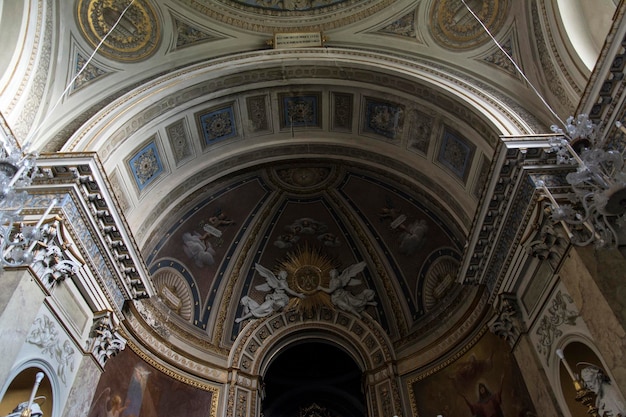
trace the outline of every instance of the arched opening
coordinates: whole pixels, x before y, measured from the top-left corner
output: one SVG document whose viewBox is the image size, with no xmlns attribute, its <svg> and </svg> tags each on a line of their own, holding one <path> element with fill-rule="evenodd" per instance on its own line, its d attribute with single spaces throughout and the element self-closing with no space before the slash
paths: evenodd
<svg viewBox="0 0 626 417">
<path fill-rule="evenodd" d="M 294 344 L 280 352 L 270 365 L 264 377 L 264 387 L 265 395 L 262 401 L 262 410 L 264 417 L 313 415 L 326 416 L 362 417 L 366 416 L 365 398 L 362 383 L 362 372 L 351 356 L 341 349 L 333 345 L 319 341 Z"/>
<path fill-rule="evenodd" d="M 561 383 L 562 394 L 573 417 L 584 417 L 590 414 L 589 405 L 599 407 L 598 415 L 623 415 L 625 407 L 624 399 L 609 374 L 608 369 L 590 346 L 578 341 L 573 341 L 563 348 L 564 361 L 567 363 L 574 375 L 586 389 L 589 403 L 585 403 L 586 398 L 582 397 L 581 392 L 577 392 L 572 381 L 572 377 L 564 366 L 559 366 L 559 376 Z"/>
<path fill-rule="evenodd" d="M 0 404 L 0 415 L 4 416 L 10 413 L 21 403 L 28 402 L 32 392 L 37 373 L 42 371 L 40 368 L 30 367 L 19 373 L 12 381 L 4 395 Z M 48 377 L 44 372 L 44 377 L 37 390 L 34 402 L 41 410 L 44 416 L 52 416 L 53 409 L 52 392 L 52 386 Z"/>
</svg>

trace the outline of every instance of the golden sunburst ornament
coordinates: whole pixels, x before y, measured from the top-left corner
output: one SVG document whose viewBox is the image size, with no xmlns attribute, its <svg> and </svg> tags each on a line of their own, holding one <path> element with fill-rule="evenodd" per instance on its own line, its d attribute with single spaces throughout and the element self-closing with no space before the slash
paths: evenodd
<svg viewBox="0 0 626 417">
<path fill-rule="evenodd" d="M 290 289 L 306 296 L 302 298 L 296 297 L 292 297 L 288 303 L 287 310 L 293 309 L 300 313 L 312 313 L 316 308 L 325 307 L 332 309 L 336 308 L 331 301 L 330 295 L 318 288 L 323 287 L 328 287 L 329 283 L 330 271 L 335 268 L 331 259 L 323 254 L 305 247 L 295 252 L 288 254 L 287 259 L 280 263 L 279 269 L 284 270 L 289 274 L 287 279 Z"/>
</svg>

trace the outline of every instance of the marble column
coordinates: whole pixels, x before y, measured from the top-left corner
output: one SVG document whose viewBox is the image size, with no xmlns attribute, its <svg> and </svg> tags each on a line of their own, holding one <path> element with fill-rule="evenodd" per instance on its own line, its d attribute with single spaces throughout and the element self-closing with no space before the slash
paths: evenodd
<svg viewBox="0 0 626 417">
<path fill-rule="evenodd" d="M 514 355 L 524 379 L 527 388 L 535 406 L 536 410 L 538 416 L 545 416 L 564 417 L 554 395 L 554 390 L 560 388 L 551 386 L 543 368 L 536 356 L 536 352 L 530 338 L 527 334 L 523 334 L 519 339 L 513 351 Z"/>
<path fill-rule="evenodd" d="M 0 278 L 2 287 L 0 294 L 0 329 L 2 329 L 2 345 L 0 352 L 2 359 L 0 363 L 0 381 L 7 381 L 9 377 L 15 361 L 26 339 L 33 322 L 46 296 L 32 275 L 26 270 L 5 270 Z"/>
<path fill-rule="evenodd" d="M 65 405 L 65 409 L 62 414 L 65 417 L 83 417 L 88 415 L 95 391 L 97 387 L 102 372 L 101 368 L 93 357 L 89 355 L 84 356 L 76 375 L 74 382 Z"/>
<path fill-rule="evenodd" d="M 568 254 L 559 272 L 560 277 L 577 307 L 594 340 L 595 346 L 600 352 L 602 357 L 614 379 L 615 386 L 626 396 L 626 309 L 626 261 L 618 250 L 597 250 L 591 246 L 583 248 L 573 248 Z"/>
</svg>

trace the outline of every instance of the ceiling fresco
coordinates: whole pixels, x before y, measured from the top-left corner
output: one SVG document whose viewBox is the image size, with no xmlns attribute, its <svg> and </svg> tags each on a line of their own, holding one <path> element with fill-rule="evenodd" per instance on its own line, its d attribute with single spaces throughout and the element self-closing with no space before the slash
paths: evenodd
<svg viewBox="0 0 626 417">
<path fill-rule="evenodd" d="M 227 309 L 231 319 L 238 318 L 230 331 L 230 341 L 234 340 L 246 321 L 244 306 L 239 301 L 246 297 L 261 305 L 269 289 L 262 268 L 277 274 L 282 270 L 288 271 L 289 287 L 306 295 L 299 300 L 294 298 L 289 306 L 306 310 L 334 307 L 320 287 L 328 287 L 331 269 L 342 271 L 363 261 L 369 266 L 360 270 L 348 290 L 354 297 L 369 296 L 362 310 L 376 319 L 390 335 L 398 335 L 443 304 L 450 303 L 458 296 L 454 279 L 462 251 L 463 237 L 448 227 L 450 220 L 444 211 L 419 190 L 409 188 L 386 175 L 363 166 L 325 161 L 294 160 L 287 163 L 253 169 L 209 185 L 201 193 L 202 197 L 186 208 L 178 220 L 172 223 L 146 258 L 161 300 L 170 309 L 196 328 L 207 330 L 220 309 Z M 298 284 L 296 276 L 304 268 L 319 270 L 316 284 Z"/>
<path fill-rule="evenodd" d="M 348 0 L 236 0 L 232 3 L 237 3 L 242 5 L 275 10 L 295 10 L 310 11 L 314 9 L 324 8 L 330 6 L 338 6 L 343 3 L 348 3 Z"/>
<path fill-rule="evenodd" d="M 394 4 L 394 0 L 216 0 L 178 0 L 176 2 L 184 5 L 205 16 L 233 26 L 261 33 L 323 31 L 339 28 L 359 21 L 375 14 Z"/>
</svg>

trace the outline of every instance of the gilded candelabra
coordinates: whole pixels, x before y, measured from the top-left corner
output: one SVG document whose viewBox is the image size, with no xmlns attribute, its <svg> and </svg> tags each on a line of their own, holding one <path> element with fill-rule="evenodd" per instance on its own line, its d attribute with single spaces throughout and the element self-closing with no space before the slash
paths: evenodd
<svg viewBox="0 0 626 417">
<path fill-rule="evenodd" d="M 572 370 L 565 358 L 562 350 L 558 349 L 556 352 L 561 361 L 572 379 L 576 393 L 575 400 L 587 407 L 587 414 L 592 417 L 600 417 L 598 413 L 598 409 L 596 406 L 596 396 L 594 392 L 586 388 L 585 384 L 577 376 Z"/>
</svg>

